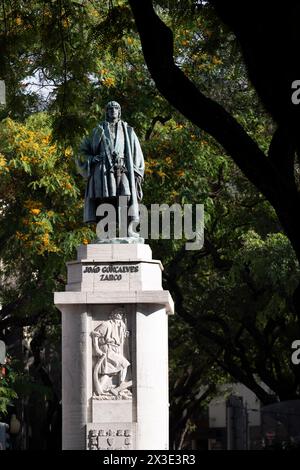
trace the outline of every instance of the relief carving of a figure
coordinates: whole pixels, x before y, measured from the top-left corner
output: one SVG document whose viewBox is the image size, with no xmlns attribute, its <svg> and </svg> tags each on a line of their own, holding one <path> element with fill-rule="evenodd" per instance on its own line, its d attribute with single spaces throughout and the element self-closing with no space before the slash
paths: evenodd
<svg viewBox="0 0 300 470">
<path fill-rule="evenodd" d="M 126 316 L 122 308 L 116 308 L 111 313 L 108 320 L 102 321 L 92 333 L 94 351 L 97 357 L 93 372 L 94 392 L 94 396 L 98 397 L 107 398 L 111 396 L 118 398 L 130 398 L 130 393 L 128 389 L 131 385 L 131 382 L 126 382 L 127 371 L 130 363 L 124 355 L 124 343 L 129 334 L 124 320 Z"/>
</svg>

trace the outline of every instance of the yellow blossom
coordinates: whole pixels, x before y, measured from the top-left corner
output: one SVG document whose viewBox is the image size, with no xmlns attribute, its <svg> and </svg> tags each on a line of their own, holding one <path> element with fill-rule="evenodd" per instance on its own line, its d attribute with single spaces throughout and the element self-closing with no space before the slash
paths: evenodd
<svg viewBox="0 0 300 470">
<path fill-rule="evenodd" d="M 41 239 L 44 245 L 47 246 L 48 246 L 50 242 L 49 237 L 49 233 L 46 233 L 42 235 Z"/>
<path fill-rule="evenodd" d="M 164 178 L 166 175 L 166 173 L 161 170 L 158 170 L 157 173 L 159 177 Z"/>
<path fill-rule="evenodd" d="M 212 61 L 213 64 L 216 65 L 221 64 L 222 62 L 222 60 L 215 56 L 213 56 Z"/>
<path fill-rule="evenodd" d="M 108 69 L 104 68 L 102 69 L 100 69 L 100 73 L 101 75 L 105 75 L 110 71 Z"/>
<path fill-rule="evenodd" d="M 130 37 L 127 38 L 127 43 L 130 45 L 134 44 L 133 43 L 133 39 Z"/>
<path fill-rule="evenodd" d="M 35 215 L 39 215 L 41 211 L 41 210 L 37 208 L 33 208 L 30 210 L 31 214 Z"/>
<path fill-rule="evenodd" d="M 49 152 L 50 154 L 56 152 L 56 145 L 53 145 L 49 147 Z"/>
<path fill-rule="evenodd" d="M 16 238 L 20 240 L 24 240 L 23 241 L 28 239 L 28 235 L 25 234 L 19 231 L 16 231 Z"/>
<path fill-rule="evenodd" d="M 181 177 L 185 175 L 185 172 L 182 170 L 180 170 L 176 172 L 177 176 Z"/>
<path fill-rule="evenodd" d="M 15 23 L 19 26 L 23 24 L 23 22 L 22 18 L 18 16 L 17 18 L 16 16 Z"/>
<path fill-rule="evenodd" d="M 168 156 L 165 158 L 166 163 L 169 165 L 171 165 L 173 162 L 172 157 Z"/>
<path fill-rule="evenodd" d="M 64 155 L 68 158 L 72 156 L 73 154 L 72 148 L 71 147 L 67 147 L 65 150 Z"/>
<path fill-rule="evenodd" d="M 82 240 L 82 243 L 86 245 L 89 244 L 89 240 L 85 238 Z"/>
<path fill-rule="evenodd" d="M 6 161 L 6 157 L 5 159 L 4 155 L 0 154 L 0 168 L 3 167 L 5 167 L 7 162 Z"/>
<path fill-rule="evenodd" d="M 115 85 L 115 79 L 112 77 L 106 77 L 108 78 L 104 78 L 102 82 L 104 86 L 108 87 L 108 88 Z"/>
<path fill-rule="evenodd" d="M 94 17 L 100 17 L 100 15 L 97 9 L 95 8 L 91 8 L 91 12 Z"/>
</svg>

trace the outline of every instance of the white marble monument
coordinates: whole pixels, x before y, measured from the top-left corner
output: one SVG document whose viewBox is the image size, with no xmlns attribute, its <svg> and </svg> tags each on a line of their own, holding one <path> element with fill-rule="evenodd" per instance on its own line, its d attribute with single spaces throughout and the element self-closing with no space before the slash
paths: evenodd
<svg viewBox="0 0 300 470">
<path fill-rule="evenodd" d="M 162 289 L 161 278 L 162 266 L 160 262 L 152 259 L 151 249 L 147 244 L 97 244 L 83 245 L 78 248 L 77 260 L 68 263 L 68 282 L 65 292 L 55 292 L 55 304 L 62 313 L 63 435 L 63 449 L 81 449 L 100 450 L 133 449 L 155 450 L 168 449 L 168 314 L 173 314 L 173 303 L 169 292 Z"/>
</svg>

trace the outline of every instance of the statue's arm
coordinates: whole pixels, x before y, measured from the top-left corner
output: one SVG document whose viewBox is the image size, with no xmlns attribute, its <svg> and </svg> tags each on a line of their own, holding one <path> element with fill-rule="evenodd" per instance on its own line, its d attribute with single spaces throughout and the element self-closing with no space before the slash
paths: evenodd
<svg viewBox="0 0 300 470">
<path fill-rule="evenodd" d="M 93 332 L 93 341 L 95 352 L 96 350 L 97 355 L 101 356 L 105 355 L 105 353 L 102 348 L 101 350 L 99 346 L 104 346 L 106 343 L 102 335 L 97 332 Z"/>
</svg>

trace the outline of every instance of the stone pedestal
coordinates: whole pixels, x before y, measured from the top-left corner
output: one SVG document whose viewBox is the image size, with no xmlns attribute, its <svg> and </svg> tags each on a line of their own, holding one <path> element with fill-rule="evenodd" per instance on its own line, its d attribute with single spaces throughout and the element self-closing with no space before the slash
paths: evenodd
<svg viewBox="0 0 300 470">
<path fill-rule="evenodd" d="M 159 450 L 168 448 L 168 314 L 173 314 L 173 303 L 169 292 L 162 289 L 161 278 L 162 267 L 160 261 L 153 260 L 150 247 L 142 244 L 92 244 L 79 246 L 77 261 L 68 263 L 68 282 L 65 292 L 55 292 L 55 304 L 62 313 L 63 449 L 93 449 L 98 450 L 132 449 Z"/>
</svg>

